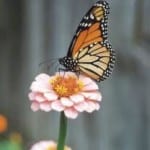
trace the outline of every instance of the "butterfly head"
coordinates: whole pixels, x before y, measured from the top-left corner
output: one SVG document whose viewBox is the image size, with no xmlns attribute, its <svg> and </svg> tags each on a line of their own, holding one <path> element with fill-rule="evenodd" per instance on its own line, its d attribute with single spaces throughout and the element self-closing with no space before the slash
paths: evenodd
<svg viewBox="0 0 150 150">
<path fill-rule="evenodd" d="M 65 67 L 68 71 L 76 71 L 77 69 L 77 60 L 72 59 L 74 58 L 68 57 L 67 56 L 59 59 L 59 63 Z"/>
</svg>

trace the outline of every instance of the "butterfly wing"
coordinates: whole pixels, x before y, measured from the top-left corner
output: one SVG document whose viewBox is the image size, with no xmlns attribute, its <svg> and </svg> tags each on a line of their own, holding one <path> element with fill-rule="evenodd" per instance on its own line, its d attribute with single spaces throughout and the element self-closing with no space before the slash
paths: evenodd
<svg viewBox="0 0 150 150">
<path fill-rule="evenodd" d="M 85 47 L 81 49 L 74 55 L 74 60 L 75 58 L 78 62 L 78 70 L 84 74 L 92 78 L 97 81 L 102 81 L 108 77 L 111 73 L 113 69 L 115 58 L 115 54 L 107 40 L 103 41 L 105 42 L 96 42 Z"/>
<path fill-rule="evenodd" d="M 71 43 L 67 56 L 72 58 L 78 62 L 77 69 L 78 70 L 82 73 L 98 81 L 101 81 L 105 79 L 111 74 L 115 59 L 115 54 L 111 47 L 111 46 L 107 40 L 107 17 L 109 13 L 109 6 L 107 2 L 103 1 L 99 1 L 92 6 L 92 7 L 83 18 L 78 27 L 75 35 Z"/>
<path fill-rule="evenodd" d="M 94 4 L 91 8 L 85 15 L 82 19 L 77 29 L 75 34 L 69 47 L 69 50 L 67 55 L 68 57 L 71 56 L 77 52 L 80 48 L 85 46 L 86 45 L 90 44 L 91 42 L 98 41 L 102 41 L 106 39 L 107 39 L 107 17 L 109 13 L 109 6 L 107 2 L 103 1 L 98 1 L 98 2 Z M 88 31 L 89 29 L 89 33 Z M 89 40 L 89 44 L 88 42 Z"/>
</svg>

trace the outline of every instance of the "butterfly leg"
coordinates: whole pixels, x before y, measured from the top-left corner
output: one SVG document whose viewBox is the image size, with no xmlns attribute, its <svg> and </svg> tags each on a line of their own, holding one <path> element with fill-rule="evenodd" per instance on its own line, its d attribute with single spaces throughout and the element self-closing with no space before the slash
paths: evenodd
<svg viewBox="0 0 150 150">
<path fill-rule="evenodd" d="M 70 70 L 63 68 L 60 68 L 58 69 L 60 73 L 62 70 L 64 72 L 68 72 Z"/>
<path fill-rule="evenodd" d="M 80 73 L 81 75 L 80 71 L 77 71 L 76 74 L 79 80 Z"/>
<path fill-rule="evenodd" d="M 64 72 L 63 76 L 66 74 L 64 73 L 69 71 L 72 72 L 76 74 L 79 80 L 80 73 L 81 75 L 80 70 L 74 71 L 70 71 L 69 69 L 63 68 L 59 68 L 58 71 L 59 69 L 59 74 L 62 70 Z"/>
<path fill-rule="evenodd" d="M 70 70 L 63 68 L 59 68 L 58 71 L 59 69 L 59 76 L 61 71 L 62 73 L 63 71 L 63 78 L 65 76 L 65 72 L 68 72 Z"/>
</svg>

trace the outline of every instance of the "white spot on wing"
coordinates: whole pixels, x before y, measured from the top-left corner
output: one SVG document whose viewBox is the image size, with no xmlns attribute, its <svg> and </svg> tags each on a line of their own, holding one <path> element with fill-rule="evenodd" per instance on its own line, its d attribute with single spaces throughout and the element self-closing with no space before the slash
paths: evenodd
<svg viewBox="0 0 150 150">
<path fill-rule="evenodd" d="M 93 14 L 90 14 L 90 17 L 93 21 L 94 17 Z"/>
</svg>

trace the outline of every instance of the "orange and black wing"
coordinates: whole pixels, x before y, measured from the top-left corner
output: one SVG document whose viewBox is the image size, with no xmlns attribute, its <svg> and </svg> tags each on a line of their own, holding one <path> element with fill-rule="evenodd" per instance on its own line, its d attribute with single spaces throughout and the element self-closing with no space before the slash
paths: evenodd
<svg viewBox="0 0 150 150">
<path fill-rule="evenodd" d="M 106 79 L 112 72 L 114 65 L 115 59 L 115 55 L 114 51 L 113 51 L 111 46 L 106 39 L 105 41 L 101 42 L 95 42 L 87 46 L 82 48 L 75 54 L 73 59 L 74 59 L 78 62 L 77 69 L 80 72 L 85 75 L 88 76 L 97 81 L 102 81 Z"/>
<path fill-rule="evenodd" d="M 98 1 L 98 2 L 94 4 L 91 8 L 85 15 L 82 19 L 73 38 L 71 43 L 69 47 L 69 50 L 67 55 L 68 57 L 72 57 L 72 55 L 73 55 L 81 49 L 81 48 L 91 44 L 91 43 L 96 42 L 105 41 L 103 40 L 107 39 L 107 22 L 109 11 L 109 6 L 107 2 L 105 1 Z"/>
<path fill-rule="evenodd" d="M 105 79 L 111 74 L 113 67 L 115 59 L 115 54 L 111 47 L 111 46 L 107 40 L 107 22 L 109 11 L 109 6 L 107 2 L 103 1 L 99 1 L 92 6 L 92 7 L 83 18 L 78 27 L 75 35 L 72 41 L 68 52 L 67 57 L 70 57 L 77 61 L 77 66 L 76 70 L 77 70 L 81 73 L 94 79 L 97 81 L 101 81 Z"/>
</svg>

